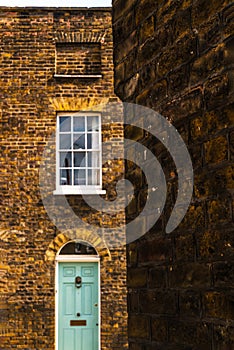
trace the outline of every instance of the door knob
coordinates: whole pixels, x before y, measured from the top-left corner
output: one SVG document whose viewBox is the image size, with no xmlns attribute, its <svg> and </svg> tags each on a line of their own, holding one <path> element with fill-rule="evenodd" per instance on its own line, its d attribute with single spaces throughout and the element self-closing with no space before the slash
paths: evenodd
<svg viewBox="0 0 234 350">
<path fill-rule="evenodd" d="M 79 313 L 77 313 L 77 316 L 80 317 L 82 315 Z"/>
<path fill-rule="evenodd" d="M 76 288 L 81 288 L 82 284 L 82 278 L 79 276 L 78 275 L 75 279 L 75 284 Z"/>
</svg>

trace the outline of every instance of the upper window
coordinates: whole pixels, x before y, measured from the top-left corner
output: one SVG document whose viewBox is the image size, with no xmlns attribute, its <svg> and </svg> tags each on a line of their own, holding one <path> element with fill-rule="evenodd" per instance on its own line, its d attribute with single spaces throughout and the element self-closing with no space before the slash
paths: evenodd
<svg viewBox="0 0 234 350">
<path fill-rule="evenodd" d="M 57 177 L 55 194 L 79 194 L 104 193 L 104 191 L 100 191 L 102 182 L 101 164 L 101 116 L 93 113 L 82 114 L 76 113 L 67 113 L 57 115 L 57 138 L 56 143 L 57 155 L 56 159 L 57 167 Z"/>
</svg>

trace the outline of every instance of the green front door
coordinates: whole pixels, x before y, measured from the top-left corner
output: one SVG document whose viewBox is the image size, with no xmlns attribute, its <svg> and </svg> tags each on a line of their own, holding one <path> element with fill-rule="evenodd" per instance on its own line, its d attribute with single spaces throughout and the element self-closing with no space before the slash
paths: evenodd
<svg viewBox="0 0 234 350">
<path fill-rule="evenodd" d="M 98 350 L 98 296 L 98 262 L 85 262 L 65 263 L 59 263 L 58 304 L 58 350 Z"/>
</svg>

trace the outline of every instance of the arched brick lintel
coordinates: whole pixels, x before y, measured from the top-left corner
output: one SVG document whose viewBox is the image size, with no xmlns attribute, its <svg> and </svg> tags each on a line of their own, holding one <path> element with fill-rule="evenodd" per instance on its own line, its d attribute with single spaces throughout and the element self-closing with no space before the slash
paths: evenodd
<svg viewBox="0 0 234 350">
<path fill-rule="evenodd" d="M 55 42 L 60 43 L 103 43 L 105 40 L 106 32 L 94 31 L 80 31 L 78 32 L 59 32 L 55 38 Z"/>
<path fill-rule="evenodd" d="M 47 262 L 51 262 L 55 260 L 57 254 L 62 247 L 63 246 L 70 241 L 78 240 L 83 241 L 85 241 L 92 245 L 96 250 L 102 260 L 104 259 L 111 260 L 111 255 L 109 250 L 105 243 L 101 238 L 101 237 L 92 233 L 88 232 L 84 230 L 77 230 L 74 234 L 73 230 L 72 232 L 66 232 L 66 234 L 62 233 L 58 234 L 49 245 L 48 249 L 46 251 L 45 255 L 45 259 Z"/>
</svg>

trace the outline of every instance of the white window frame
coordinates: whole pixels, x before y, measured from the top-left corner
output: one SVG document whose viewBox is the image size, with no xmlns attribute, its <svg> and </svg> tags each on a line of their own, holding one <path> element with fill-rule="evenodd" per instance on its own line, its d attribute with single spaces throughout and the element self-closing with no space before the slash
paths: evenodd
<svg viewBox="0 0 234 350">
<path fill-rule="evenodd" d="M 76 195 L 105 194 L 106 190 L 102 190 L 102 157 L 101 124 L 101 114 L 94 112 L 58 112 L 57 115 L 56 140 L 56 190 L 52 193 L 55 195 Z M 90 134 L 87 128 L 87 116 L 98 116 L 99 120 L 98 141 L 98 149 L 89 149 L 89 152 L 99 152 L 99 164 L 95 167 L 88 167 L 87 159 L 85 165 L 86 166 L 82 167 L 86 174 L 85 179 L 87 184 L 88 169 L 95 169 L 99 170 L 99 185 L 74 185 L 76 184 L 68 185 L 60 185 L 60 171 L 62 167 L 60 167 L 60 155 L 61 151 L 59 147 L 60 137 L 63 133 L 59 129 L 59 123 L 60 117 L 71 117 L 71 126 L 73 122 L 73 117 L 85 117 L 85 131 L 80 133 L 86 135 Z M 69 169 L 71 170 L 72 178 L 73 180 L 73 171 L 78 167 L 74 167 L 73 160 Z M 71 134 L 73 139 L 73 135 L 78 133 L 72 130 L 72 126 L 70 132 L 64 132 L 64 134 Z M 62 151 L 64 152 L 71 152 L 72 157 L 75 151 L 72 149 Z M 86 146 L 84 151 L 87 155 L 88 150 L 86 140 Z M 84 138 L 87 139 L 87 137 Z"/>
</svg>

